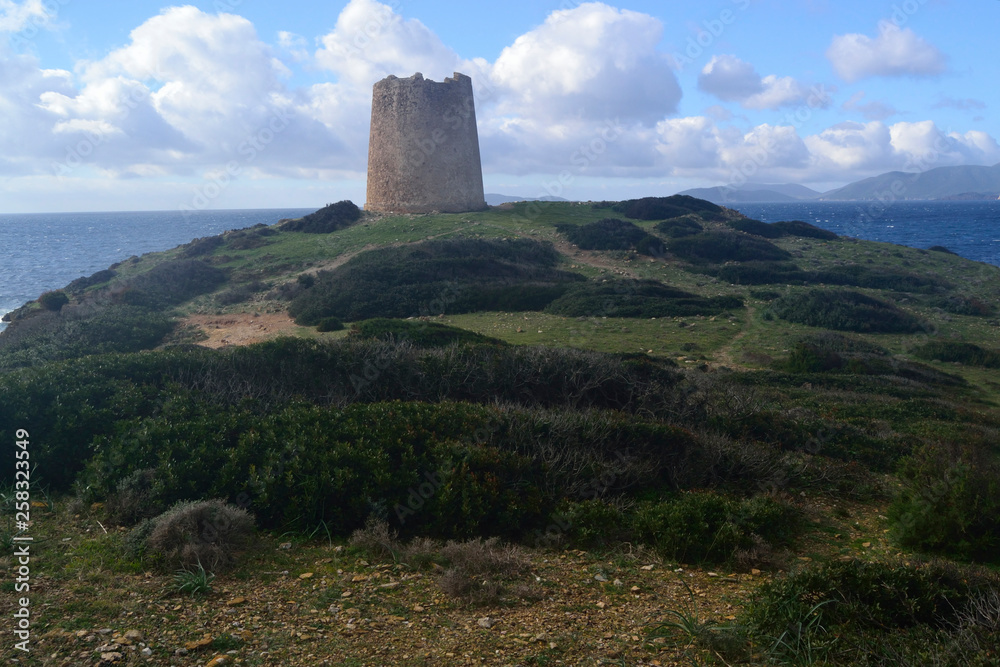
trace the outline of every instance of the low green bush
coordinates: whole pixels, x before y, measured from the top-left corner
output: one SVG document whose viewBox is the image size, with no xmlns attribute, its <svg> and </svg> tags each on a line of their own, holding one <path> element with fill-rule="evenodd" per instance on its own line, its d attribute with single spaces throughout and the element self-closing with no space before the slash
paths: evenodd
<svg viewBox="0 0 1000 667">
<path fill-rule="evenodd" d="M 76 293 L 81 292 L 86 289 L 93 286 L 108 282 L 117 275 L 117 271 L 110 269 L 106 269 L 96 272 L 88 277 L 82 277 L 72 281 L 67 285 L 66 290 L 72 293 Z"/>
<path fill-rule="evenodd" d="M 637 244 L 648 236 L 647 232 L 633 223 L 611 218 L 607 218 L 596 222 L 581 225 L 561 223 L 556 225 L 556 229 L 567 237 L 570 242 L 585 250 L 628 250 L 634 248 Z"/>
<path fill-rule="evenodd" d="M 772 302 L 770 309 L 775 316 L 792 322 L 841 331 L 849 331 L 861 333 L 915 333 L 924 329 L 924 321 L 888 302 L 853 291 L 812 289 L 807 291 L 789 293 Z"/>
<path fill-rule="evenodd" d="M 585 280 L 581 275 L 556 269 L 559 256 L 551 245 L 529 240 L 488 240 L 456 239 L 424 242 L 406 246 L 385 248 L 361 253 L 333 271 L 323 272 L 290 303 L 289 312 L 300 325 L 313 326 L 323 317 L 336 316 L 346 322 L 380 317 L 399 318 L 491 310 L 540 310 L 561 294 L 569 284 Z"/>
<path fill-rule="evenodd" d="M 694 214 L 690 214 L 682 216 L 668 219 L 658 223 L 653 229 L 672 238 L 677 238 L 694 235 L 705 230 L 703 226 L 699 221 L 700 217 Z"/>
<path fill-rule="evenodd" d="M 313 233 L 317 234 L 330 233 L 347 227 L 358 221 L 361 216 L 361 211 L 353 202 L 346 200 L 332 204 L 329 204 L 315 212 L 307 215 L 302 218 L 283 222 L 280 226 L 281 231 Z"/>
<path fill-rule="evenodd" d="M 710 202 L 685 195 L 675 195 L 666 197 L 650 197 L 634 200 L 627 200 L 613 204 L 611 209 L 632 219 L 645 220 L 664 220 L 684 216 L 692 213 L 704 220 L 715 220 L 722 219 L 723 213 L 722 208 Z"/>
<path fill-rule="evenodd" d="M 736 296 L 704 297 L 665 285 L 655 280 L 623 280 L 589 282 L 571 287 L 564 294 L 549 304 L 545 311 L 556 314 L 577 317 L 631 317 L 640 318 L 709 315 L 714 315 L 743 308 L 743 302 Z"/>
<path fill-rule="evenodd" d="M 773 223 L 774 227 L 781 231 L 783 235 L 818 239 L 831 241 L 840 238 L 837 234 L 830 231 L 799 220 L 794 220 L 790 221 L 780 221 Z"/>
<path fill-rule="evenodd" d="M 977 601 L 984 595 L 997 596 L 997 577 L 965 572 L 947 565 L 870 562 L 850 560 L 809 567 L 765 583 L 755 593 L 741 621 L 743 630 L 764 652 L 765 660 L 787 664 L 857 664 L 858 656 L 865 656 L 877 665 L 918 664 L 935 654 L 946 659 L 933 664 L 991 664 L 977 660 L 988 657 L 991 646 L 982 623 L 974 619 Z M 987 643 L 974 642 L 958 653 L 963 635 L 970 630 Z M 916 661 L 900 662 L 907 653 Z"/>
<path fill-rule="evenodd" d="M 114 293 L 122 303 L 154 310 L 162 310 L 181 303 L 201 294 L 214 291 L 228 280 L 225 272 L 200 260 L 186 259 L 178 259 L 159 263 L 146 272 L 128 280 Z"/>
<path fill-rule="evenodd" d="M 64 291 L 50 291 L 42 294 L 37 300 L 40 305 L 46 310 L 54 312 L 59 312 L 63 307 L 69 303 L 69 298 Z"/>
<path fill-rule="evenodd" d="M 321 319 L 317 324 L 317 332 L 334 332 L 343 330 L 345 327 L 344 323 L 338 318 L 333 317 L 327 317 Z"/>
<path fill-rule="evenodd" d="M 441 347 L 453 344 L 469 343 L 474 344 L 491 344 L 506 345 L 503 341 L 482 335 L 472 331 L 435 322 L 399 320 L 380 318 L 355 323 L 352 327 L 349 335 L 358 338 L 405 341 L 420 347 Z"/>
<path fill-rule="evenodd" d="M 792 506 L 763 495 L 740 501 L 716 493 L 688 492 L 672 500 L 639 503 L 629 521 L 637 540 L 654 547 L 665 556 L 682 563 L 729 563 L 739 560 L 741 552 L 750 553 L 764 544 L 774 546 L 788 543 L 798 531 L 799 511 Z"/>
<path fill-rule="evenodd" d="M 781 238 L 787 236 L 793 236 L 809 238 L 820 240 L 835 240 L 839 238 L 837 234 L 802 221 L 782 221 L 771 223 L 765 223 L 761 221 L 748 218 L 729 220 L 727 224 L 734 229 L 753 235 L 771 239 Z"/>
<path fill-rule="evenodd" d="M 187 259 L 209 255 L 213 254 L 215 251 L 225 245 L 225 239 L 220 235 L 207 237 L 197 238 L 186 244 L 181 247 L 180 256 Z"/>
<path fill-rule="evenodd" d="M 696 235 L 673 239 L 666 244 L 668 251 L 681 259 L 695 263 L 713 263 L 733 261 L 739 262 L 752 261 L 783 261 L 792 258 L 788 252 L 762 239 L 739 232 L 705 232 Z"/>
<path fill-rule="evenodd" d="M 944 340 L 933 340 L 910 349 L 910 353 L 918 358 L 931 361 L 955 362 L 967 365 L 988 368 L 1000 368 L 1000 351 L 986 349 L 972 343 L 968 343 Z"/>
<path fill-rule="evenodd" d="M 926 445 L 904 460 L 899 471 L 903 486 L 892 505 L 889 514 L 895 538 L 903 547 L 965 560 L 989 563 L 1000 563 L 1000 454 L 989 449 L 996 443 L 967 443 L 963 444 L 936 444 Z"/>
<path fill-rule="evenodd" d="M 98 308 L 78 308 L 68 307 L 58 313 L 48 312 L 43 315 L 16 322 L 9 327 L 0 341 L 0 369 L 38 365 L 43 363 L 112 352 L 134 352 L 157 347 L 175 326 L 166 316 L 141 308 L 123 305 L 112 305 Z"/>
</svg>

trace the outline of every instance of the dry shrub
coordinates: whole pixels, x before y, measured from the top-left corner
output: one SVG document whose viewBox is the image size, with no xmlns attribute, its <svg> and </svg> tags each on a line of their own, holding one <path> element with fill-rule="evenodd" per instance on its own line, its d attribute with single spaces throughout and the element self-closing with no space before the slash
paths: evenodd
<svg viewBox="0 0 1000 667">
<path fill-rule="evenodd" d="M 164 508 L 162 501 L 157 498 L 156 477 L 157 473 L 156 469 L 144 469 L 136 471 L 118 483 L 114 492 L 106 499 L 105 508 L 111 521 L 120 525 L 131 526 L 137 524 L 162 512 Z"/>
<path fill-rule="evenodd" d="M 413 569 L 435 568 L 437 584 L 448 595 L 474 606 L 497 604 L 506 594 L 525 599 L 540 599 L 540 593 L 530 574 L 530 562 L 523 549 L 515 545 L 501 543 L 497 537 L 486 539 L 479 538 L 461 542 L 449 541 L 445 544 L 426 538 L 416 538 L 404 546 L 399 542 L 396 534 L 385 521 L 370 519 L 365 528 L 355 531 L 350 538 L 350 545 L 360 550 L 372 559 L 391 560 L 405 563 Z"/>
<path fill-rule="evenodd" d="M 496 538 L 478 539 L 461 542 L 449 541 L 441 550 L 441 554 L 449 565 L 438 578 L 438 584 L 445 593 L 475 606 L 497 604 L 512 584 L 516 587 L 515 592 L 522 595 L 534 589 L 524 584 L 523 577 L 530 573 L 530 563 L 522 549 L 515 545 L 503 544 Z"/>
<path fill-rule="evenodd" d="M 147 553 L 162 555 L 165 565 L 170 568 L 190 568 L 201 564 L 206 570 L 217 572 L 226 569 L 235 563 L 238 553 L 249 546 L 255 530 L 253 517 L 245 510 L 229 505 L 221 500 L 187 501 L 179 503 L 155 519 L 153 528 L 146 541 Z"/>
</svg>

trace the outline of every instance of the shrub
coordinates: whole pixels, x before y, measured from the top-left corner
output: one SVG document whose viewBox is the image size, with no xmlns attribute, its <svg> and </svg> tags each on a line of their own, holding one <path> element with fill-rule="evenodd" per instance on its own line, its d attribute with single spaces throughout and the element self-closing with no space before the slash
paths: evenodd
<svg viewBox="0 0 1000 667">
<path fill-rule="evenodd" d="M 953 362 L 986 368 L 1000 368 L 1000 351 L 986 349 L 974 344 L 944 340 L 934 340 L 912 348 L 909 352 L 918 358 L 932 361 Z"/>
<path fill-rule="evenodd" d="M 38 303 L 45 309 L 49 311 L 58 312 L 69 303 L 69 299 L 65 292 L 61 291 L 50 291 L 42 294 L 38 299 Z"/>
<path fill-rule="evenodd" d="M 72 292 L 80 292 L 95 285 L 108 282 L 117 275 L 117 272 L 111 269 L 106 269 L 96 272 L 88 277 L 81 277 L 71 282 L 67 285 L 66 290 Z"/>
<path fill-rule="evenodd" d="M 811 238 L 831 241 L 840 238 L 837 234 L 829 230 L 823 229 L 803 221 L 794 220 L 792 221 L 783 221 L 775 222 L 772 226 L 779 230 L 784 235 Z"/>
<path fill-rule="evenodd" d="M 778 317 L 792 322 L 841 331 L 850 331 L 862 333 L 915 333 L 923 330 L 924 324 L 922 320 L 890 303 L 854 291 L 812 289 L 807 291 L 787 294 L 771 303 L 771 312 Z"/>
<path fill-rule="evenodd" d="M 360 322 L 353 325 L 350 333 L 351 337 L 385 340 L 405 341 L 419 347 L 440 347 L 461 343 L 480 344 L 484 343 L 506 345 L 504 341 L 479 334 L 475 332 L 434 322 L 397 320 L 381 318 L 377 318 Z"/>
<path fill-rule="evenodd" d="M 674 500 L 640 503 L 636 508 L 631 524 L 637 539 L 653 546 L 664 555 L 679 562 L 690 563 L 710 562 L 715 563 L 733 562 L 739 552 L 748 552 L 757 547 L 760 540 L 773 544 L 783 544 L 793 537 L 797 529 L 799 513 L 793 506 L 783 504 L 768 496 L 757 496 L 748 500 L 735 500 L 718 494 L 690 492 L 682 494 Z"/>
<path fill-rule="evenodd" d="M 213 253 L 225 244 L 225 239 L 220 235 L 207 237 L 197 238 L 185 245 L 181 246 L 180 256 L 187 259 L 209 255 Z"/>
<path fill-rule="evenodd" d="M 156 265 L 147 272 L 134 277 L 124 283 L 119 297 L 123 303 L 158 310 L 181 303 L 201 294 L 213 291 L 227 281 L 226 273 L 199 260 L 180 259 L 162 262 Z"/>
<path fill-rule="evenodd" d="M 105 508 L 111 521 L 128 526 L 134 525 L 161 514 L 165 509 L 157 482 L 157 471 L 151 468 L 134 471 L 116 484 L 115 492 L 108 496 L 105 502 Z"/>
<path fill-rule="evenodd" d="M 175 325 L 165 315 L 130 306 L 112 305 L 107 307 L 66 309 L 58 314 L 53 313 L 17 322 L 8 329 L 0 340 L 0 368 L 11 368 L 110 352 L 133 352 L 152 348 L 160 344 Z"/>
<path fill-rule="evenodd" d="M 766 241 L 746 234 L 734 232 L 705 232 L 695 235 L 671 240 L 668 244 L 668 250 L 679 258 L 696 263 L 738 261 L 783 261 L 792 258 L 789 253 Z"/>
<path fill-rule="evenodd" d="M 333 271 L 319 273 L 314 283 L 290 303 L 289 312 L 300 325 L 314 325 L 323 317 L 334 316 L 348 322 L 380 317 L 403 318 L 413 316 L 471 312 L 483 310 L 540 310 L 564 291 L 563 285 L 584 280 L 583 276 L 555 269 L 559 256 L 551 245 L 529 240 L 485 240 L 458 239 L 445 241 L 428 241 L 407 246 L 386 248 L 361 253 Z"/>
<path fill-rule="evenodd" d="M 628 250 L 633 248 L 648 236 L 647 232 L 633 223 L 611 218 L 607 218 L 596 222 L 580 225 L 561 223 L 556 225 L 556 229 L 567 237 L 573 243 L 585 250 Z"/>
<path fill-rule="evenodd" d="M 961 315 L 984 317 L 992 316 L 996 311 L 994 306 L 978 298 L 957 294 L 951 296 L 934 299 L 929 300 L 929 305 L 940 308 L 949 313 Z"/>
<path fill-rule="evenodd" d="M 650 197 L 620 202 L 612 206 L 613 210 L 633 219 L 646 220 L 662 220 L 679 217 L 693 213 L 706 220 L 714 220 L 722 218 L 722 208 L 710 202 L 685 195 L 674 195 L 667 197 Z"/>
<path fill-rule="evenodd" d="M 253 281 L 253 282 L 233 287 L 215 296 L 215 302 L 220 306 L 227 306 L 239 303 L 244 303 L 250 300 L 257 294 L 262 292 L 267 289 L 267 285 L 260 281 Z"/>
<path fill-rule="evenodd" d="M 561 315 L 579 317 L 630 317 L 645 318 L 720 314 L 726 311 L 743 308 L 743 302 L 736 296 L 704 297 L 677 289 L 653 280 L 612 280 L 605 282 L 590 282 L 569 288 L 566 293 L 549 304 L 545 311 Z"/>
<path fill-rule="evenodd" d="M 324 317 L 317 324 L 317 332 L 333 332 L 342 330 L 346 327 L 344 324 L 339 318 L 333 317 Z"/>
<path fill-rule="evenodd" d="M 234 564 L 239 553 L 250 545 L 254 532 L 254 518 L 244 510 L 227 504 L 220 500 L 180 502 L 154 520 L 154 526 L 147 539 L 146 551 L 162 556 L 167 567 L 188 569 L 200 566 L 207 566 L 208 570 L 215 572 L 228 568 Z"/>
<path fill-rule="evenodd" d="M 286 221 L 279 226 L 282 231 L 313 233 L 315 234 L 330 233 L 345 228 L 358 221 L 361 216 L 361 211 L 353 202 L 345 200 L 333 204 L 329 204 L 315 212 L 298 219 Z"/>
<path fill-rule="evenodd" d="M 371 518 L 364 528 L 354 531 L 349 544 L 374 560 L 402 562 L 415 569 L 428 564 L 435 564 L 435 579 L 442 590 L 448 595 L 474 606 L 498 604 L 504 594 L 512 593 L 524 597 L 530 590 L 530 561 L 519 546 L 501 543 L 497 538 L 478 538 L 461 542 L 449 541 L 445 544 L 425 538 L 414 539 L 406 545 L 400 542 L 396 533 L 383 521 Z"/>
<path fill-rule="evenodd" d="M 801 284 L 808 280 L 808 274 L 799 269 L 795 264 L 788 262 L 746 261 L 747 262 L 731 263 L 709 269 L 704 272 L 716 277 L 725 282 L 740 285 L 788 284 Z"/>
<path fill-rule="evenodd" d="M 785 235 L 781 229 L 772 224 L 765 223 L 759 220 L 748 218 L 740 218 L 742 219 L 731 220 L 727 222 L 728 226 L 738 231 L 757 236 L 773 239 L 780 238 Z"/>
<path fill-rule="evenodd" d="M 694 213 L 682 216 L 668 219 L 658 223 L 654 228 L 655 230 L 665 234 L 670 237 L 677 238 L 694 235 L 700 232 L 704 231 L 704 227 L 698 222 L 699 218 Z"/>
<path fill-rule="evenodd" d="M 1000 458 L 984 444 L 925 445 L 902 463 L 899 473 L 904 486 L 889 510 L 896 540 L 905 547 L 979 562 L 1000 563 Z"/>
</svg>

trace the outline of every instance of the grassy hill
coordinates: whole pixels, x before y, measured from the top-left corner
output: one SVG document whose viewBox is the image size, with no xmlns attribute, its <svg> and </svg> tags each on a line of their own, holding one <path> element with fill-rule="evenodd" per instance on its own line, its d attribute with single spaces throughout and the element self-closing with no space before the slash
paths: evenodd
<svg viewBox="0 0 1000 667">
<path fill-rule="evenodd" d="M 374 215 L 342 202 L 301 220 L 234 231 L 121 263 L 25 305 L 0 337 L 0 437 L 12 443 L 29 432 L 34 532 L 49 539 L 37 547 L 47 611 L 36 620 L 52 665 L 136 661 L 143 647 L 164 664 L 203 664 L 217 654 L 248 664 L 380 664 L 386 642 L 426 645 L 392 661 L 404 664 L 463 664 L 463 651 L 489 664 L 737 664 L 998 664 L 992 637 L 1000 626 L 1000 437 L 1000 335 L 1000 269 L 948 253 L 842 238 L 795 220 L 767 225 L 689 196 L 619 202 L 524 202 L 458 215 Z M 176 503 L 216 498 L 252 514 L 259 536 L 225 542 L 241 522 Z M 215 590 L 195 599 L 170 595 L 212 558 Z M 119 619 L 117 598 L 156 599 L 162 624 L 134 606 L 132 618 Z M 3 450 L 8 515 L 17 503 L 16 447 Z M 265 622 L 278 600 L 293 600 L 295 608 Z M 0 535 L 9 546 L 18 532 L 9 523 Z M 577 620 L 555 631 L 560 613 Z M 10 566 L 0 585 L 15 590 Z M 471 622 L 469 636 L 446 632 Z"/>
</svg>

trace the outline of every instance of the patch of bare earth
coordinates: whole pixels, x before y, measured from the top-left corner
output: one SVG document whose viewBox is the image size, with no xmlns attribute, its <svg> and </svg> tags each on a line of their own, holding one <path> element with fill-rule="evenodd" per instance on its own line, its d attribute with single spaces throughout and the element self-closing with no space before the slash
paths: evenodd
<svg viewBox="0 0 1000 667">
<path fill-rule="evenodd" d="M 286 312 L 280 313 L 237 313 L 221 315 L 191 315 L 181 321 L 181 326 L 195 326 L 209 337 L 196 344 L 214 349 L 235 345 L 239 346 L 253 344 L 284 335 L 292 335 L 299 328 Z"/>
</svg>

